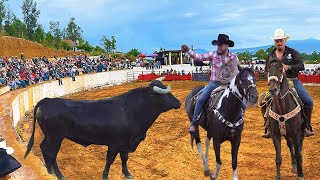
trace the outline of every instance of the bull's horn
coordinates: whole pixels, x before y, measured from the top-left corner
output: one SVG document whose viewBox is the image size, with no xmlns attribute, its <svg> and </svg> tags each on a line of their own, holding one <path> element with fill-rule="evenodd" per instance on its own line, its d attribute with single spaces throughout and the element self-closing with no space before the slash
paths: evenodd
<svg viewBox="0 0 320 180">
<path fill-rule="evenodd" d="M 162 77 L 160 77 L 155 80 L 157 80 L 161 82 L 167 77 L 164 76 Z"/>
<path fill-rule="evenodd" d="M 170 85 L 167 85 L 169 86 L 165 89 L 163 89 L 159 87 L 155 86 L 153 87 L 153 91 L 159 94 L 165 94 L 169 93 L 171 89 Z"/>
</svg>

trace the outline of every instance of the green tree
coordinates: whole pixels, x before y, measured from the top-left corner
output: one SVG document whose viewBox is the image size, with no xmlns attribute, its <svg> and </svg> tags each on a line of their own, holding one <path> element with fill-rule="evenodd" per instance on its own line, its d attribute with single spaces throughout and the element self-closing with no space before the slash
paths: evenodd
<svg viewBox="0 0 320 180">
<path fill-rule="evenodd" d="M 41 43 L 43 42 L 45 38 L 45 34 L 44 30 L 41 25 L 38 25 L 38 26 L 35 30 L 33 37 L 34 41 Z"/>
<path fill-rule="evenodd" d="M 25 0 L 23 1 L 22 10 L 24 18 L 24 22 L 26 26 L 27 35 L 26 33 L 26 35 L 27 39 L 32 40 L 34 40 L 34 38 L 33 36 L 35 32 L 37 27 L 38 27 L 37 20 L 39 17 L 40 12 L 41 11 L 37 10 L 37 3 L 32 0 Z"/>
<path fill-rule="evenodd" d="M 267 53 L 262 49 L 258 50 L 255 54 L 255 56 L 259 59 L 266 59 L 267 55 Z"/>
<path fill-rule="evenodd" d="M 117 42 L 115 36 L 112 36 L 111 39 L 111 48 L 113 52 L 114 54 L 116 49 L 117 48 L 116 43 Z"/>
<path fill-rule="evenodd" d="M 135 48 L 131 49 L 127 54 L 128 56 L 132 56 L 136 57 L 140 54 L 142 53 L 137 49 Z"/>
<path fill-rule="evenodd" d="M 59 46 L 68 51 L 71 50 L 71 47 L 67 41 L 63 40 L 61 40 Z"/>
<path fill-rule="evenodd" d="M 78 48 L 83 50 L 87 52 L 92 52 L 94 48 L 92 48 L 94 47 L 90 45 L 88 41 L 85 41 L 85 42 L 79 45 Z"/>
<path fill-rule="evenodd" d="M 97 56 L 105 53 L 105 51 L 102 47 L 98 46 L 94 46 L 96 47 L 93 47 L 93 50 L 91 54 L 94 56 Z"/>
<path fill-rule="evenodd" d="M 4 2 L 8 0 L 0 0 L 0 27 L 2 27 L 2 23 L 5 18 L 6 12 L 5 6 Z"/>
<path fill-rule="evenodd" d="M 5 25 L 4 28 L 6 32 L 9 36 L 15 36 L 13 37 L 23 38 L 23 37 L 26 32 L 26 25 L 19 19 L 9 11 L 7 11 L 7 16 L 5 21 Z"/>
<path fill-rule="evenodd" d="M 110 54 L 112 51 L 112 41 L 109 39 L 104 35 L 103 36 L 101 40 L 101 42 L 107 53 Z"/>
<path fill-rule="evenodd" d="M 55 48 L 59 48 L 60 42 L 62 38 L 62 34 L 60 29 L 59 26 L 59 21 L 51 21 L 49 22 L 50 28 L 50 33 L 53 35 L 54 43 Z"/>
<path fill-rule="evenodd" d="M 54 38 L 50 32 L 48 32 L 47 34 L 46 32 L 45 39 L 45 45 L 50 47 L 54 47 Z"/>
<path fill-rule="evenodd" d="M 72 17 L 67 25 L 66 29 L 64 31 L 66 39 L 67 38 L 73 41 L 74 42 L 76 42 L 76 40 L 82 39 L 82 35 L 83 31 L 75 22 L 75 18 Z"/>
<path fill-rule="evenodd" d="M 14 16 L 10 10 L 7 10 L 6 13 L 4 21 L 4 29 L 7 34 L 7 35 L 12 36 L 13 36 L 12 33 L 12 25 Z"/>
</svg>

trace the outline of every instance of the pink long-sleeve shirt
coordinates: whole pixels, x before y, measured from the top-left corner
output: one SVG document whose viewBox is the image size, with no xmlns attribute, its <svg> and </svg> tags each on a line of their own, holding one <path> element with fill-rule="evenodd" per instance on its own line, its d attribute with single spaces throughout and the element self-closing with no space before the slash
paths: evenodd
<svg viewBox="0 0 320 180">
<path fill-rule="evenodd" d="M 211 75 L 210 80 L 213 81 L 219 81 L 217 77 L 217 74 L 218 70 L 222 64 L 225 64 L 231 60 L 234 60 L 239 61 L 237 56 L 229 51 L 228 55 L 222 58 L 222 56 L 217 54 L 217 52 L 215 51 L 208 52 L 204 54 L 198 54 L 192 50 L 189 50 L 188 53 L 192 59 L 193 58 L 196 61 L 202 62 L 203 61 L 211 61 Z"/>
</svg>

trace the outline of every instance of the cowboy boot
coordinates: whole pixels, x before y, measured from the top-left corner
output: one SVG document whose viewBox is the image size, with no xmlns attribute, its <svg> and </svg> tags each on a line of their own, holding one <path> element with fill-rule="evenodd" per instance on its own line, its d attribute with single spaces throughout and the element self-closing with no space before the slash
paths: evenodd
<svg viewBox="0 0 320 180">
<path fill-rule="evenodd" d="M 311 118 L 312 114 L 313 106 L 305 106 L 303 107 L 306 118 L 305 117 L 306 124 L 305 135 L 306 137 L 313 136 L 314 134 L 314 132 L 312 132 L 311 122 Z"/>
<path fill-rule="evenodd" d="M 195 133 L 196 126 L 192 121 L 189 128 L 189 133 L 193 134 L 194 133 Z"/>
<path fill-rule="evenodd" d="M 197 117 L 193 118 L 190 124 L 189 131 L 190 135 L 191 134 L 195 133 L 196 128 L 199 124 L 202 113 L 202 110 L 199 115 Z"/>
<path fill-rule="evenodd" d="M 269 123 L 268 119 L 266 115 L 267 110 L 267 106 L 263 106 L 262 108 L 261 106 L 261 112 L 264 119 L 265 133 L 265 134 L 261 136 L 264 138 L 270 138 L 271 136 L 270 132 Z"/>
</svg>

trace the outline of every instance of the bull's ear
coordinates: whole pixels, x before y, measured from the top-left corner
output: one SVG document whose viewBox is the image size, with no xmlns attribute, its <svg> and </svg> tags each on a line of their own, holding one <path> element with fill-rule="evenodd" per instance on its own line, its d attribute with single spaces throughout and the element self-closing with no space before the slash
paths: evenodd
<svg viewBox="0 0 320 180">
<path fill-rule="evenodd" d="M 238 64 L 238 70 L 241 71 L 242 69 L 243 68 L 239 65 L 241 64 Z"/>
</svg>

